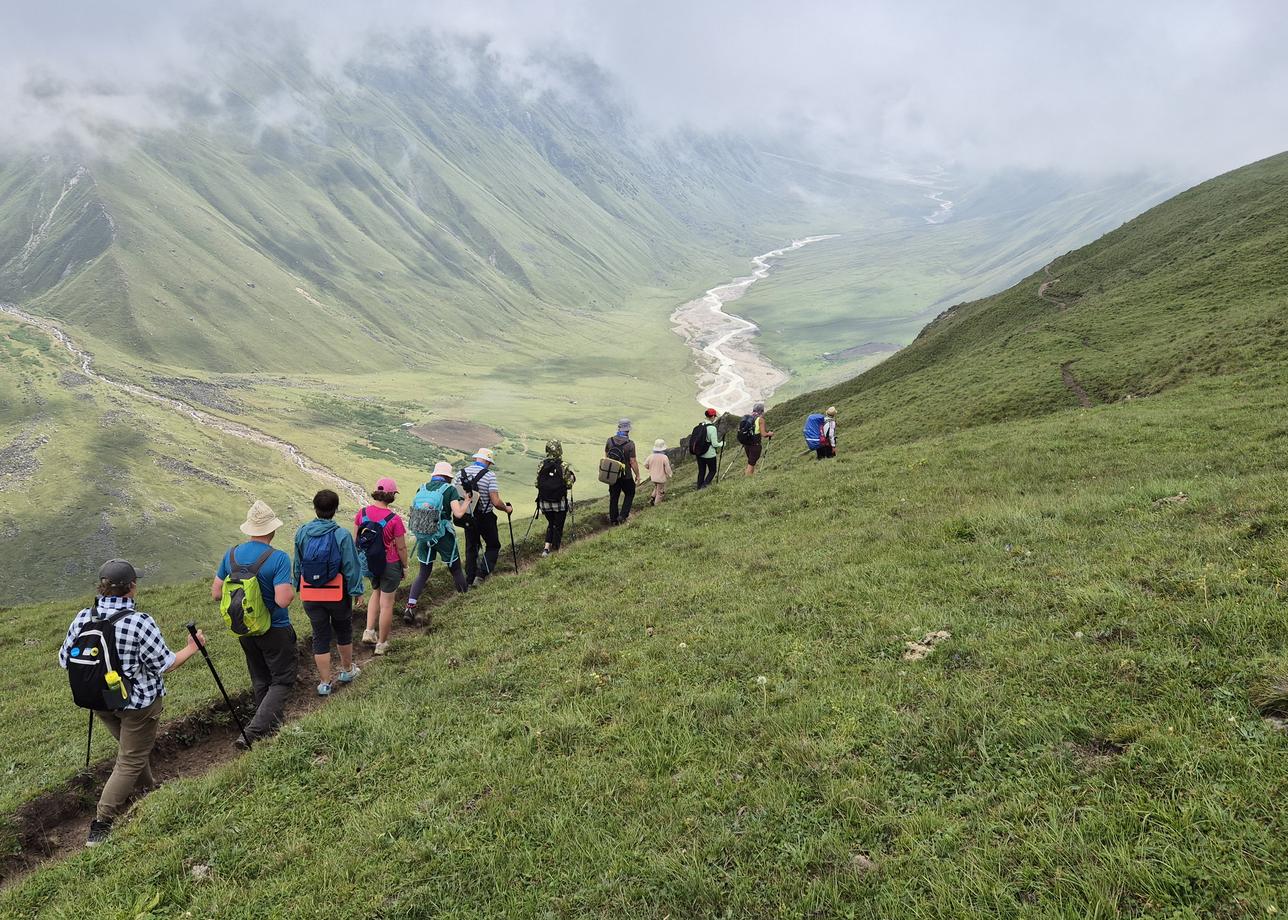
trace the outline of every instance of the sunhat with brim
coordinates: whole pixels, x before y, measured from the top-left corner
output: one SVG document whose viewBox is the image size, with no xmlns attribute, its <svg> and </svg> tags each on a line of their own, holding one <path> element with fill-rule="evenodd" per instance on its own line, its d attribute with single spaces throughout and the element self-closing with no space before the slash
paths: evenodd
<svg viewBox="0 0 1288 920">
<path fill-rule="evenodd" d="M 654 452 L 663 452 L 667 450 L 667 446 L 664 439 L 658 438 L 660 439 L 655 440 L 654 447 Z"/>
<path fill-rule="evenodd" d="M 491 450 L 487 448 L 481 448 L 473 454 L 472 459 L 482 461 L 490 464 L 494 464 L 493 454 Z"/>
<path fill-rule="evenodd" d="M 266 536 L 283 527 L 283 523 L 269 506 L 261 500 L 256 500 L 249 510 L 245 521 L 240 527 L 241 532 L 252 537 Z"/>
<path fill-rule="evenodd" d="M 825 412 L 825 415 L 829 417 L 835 417 L 837 413 L 837 409 L 833 406 L 828 408 Z"/>
<path fill-rule="evenodd" d="M 453 469 L 451 463 L 446 461 L 440 461 L 435 466 L 433 470 L 432 476 L 437 477 L 441 476 L 451 478 L 453 474 Z"/>
<path fill-rule="evenodd" d="M 101 585 L 117 589 L 127 589 L 138 580 L 138 575 L 132 564 L 125 560 L 116 559 L 105 562 L 99 569 L 99 580 Z"/>
<path fill-rule="evenodd" d="M 622 432 L 629 432 L 632 426 L 629 418 L 621 418 L 618 423 L 618 430 Z"/>
<path fill-rule="evenodd" d="M 385 477 L 378 480 L 375 489 L 377 491 L 393 494 L 398 492 L 396 481 L 390 477 Z"/>
</svg>

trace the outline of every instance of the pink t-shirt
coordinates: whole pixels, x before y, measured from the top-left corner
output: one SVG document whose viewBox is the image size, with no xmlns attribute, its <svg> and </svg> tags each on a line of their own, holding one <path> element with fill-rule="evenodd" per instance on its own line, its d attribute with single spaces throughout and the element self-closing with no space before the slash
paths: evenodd
<svg viewBox="0 0 1288 920">
<path fill-rule="evenodd" d="M 385 526 L 383 533 L 383 541 L 385 545 L 387 562 L 398 562 L 400 557 L 396 548 L 396 542 L 397 538 L 406 534 L 406 530 L 400 516 L 391 510 L 374 505 L 368 505 L 354 516 L 355 532 L 360 524 L 364 510 L 369 520 L 378 522 L 387 517 L 392 517 L 390 523 Z"/>
</svg>

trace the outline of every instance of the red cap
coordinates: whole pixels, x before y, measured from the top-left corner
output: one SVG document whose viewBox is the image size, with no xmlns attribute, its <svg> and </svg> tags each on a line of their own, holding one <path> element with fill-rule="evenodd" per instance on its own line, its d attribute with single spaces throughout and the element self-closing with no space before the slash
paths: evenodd
<svg viewBox="0 0 1288 920">
<path fill-rule="evenodd" d="M 712 408 L 708 408 L 705 412 L 706 417 L 711 418 L 717 417 L 718 413 L 716 409 Z"/>
</svg>

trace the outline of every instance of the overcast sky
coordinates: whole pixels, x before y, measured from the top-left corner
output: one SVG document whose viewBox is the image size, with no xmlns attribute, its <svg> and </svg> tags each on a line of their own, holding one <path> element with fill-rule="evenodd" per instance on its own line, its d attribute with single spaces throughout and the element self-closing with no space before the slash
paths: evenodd
<svg viewBox="0 0 1288 920">
<path fill-rule="evenodd" d="M 216 86 L 219 67 L 206 38 L 220 29 L 242 36 L 297 33 L 318 68 L 340 72 L 372 34 L 405 37 L 416 29 L 490 36 L 496 51 L 521 69 L 530 55 L 557 47 L 588 55 L 613 76 L 644 122 L 660 128 L 683 124 L 750 131 L 790 131 L 821 151 L 866 165 L 883 153 L 900 160 L 948 162 L 975 167 L 1053 167 L 1079 170 L 1166 169 L 1188 178 L 1212 174 L 1288 148 L 1288 5 L 1274 0 L 1130 0 L 922 2 L 852 2 L 736 0 L 529 0 L 455 0 L 451 3 L 377 0 L 277 0 L 271 5 L 279 21 L 267 27 L 249 4 L 144 0 L 59 0 L 44 4 L 0 0 L 0 146 L 48 142 L 66 132 L 87 138 L 90 125 L 109 119 L 145 128 L 168 124 L 169 114 L 156 101 L 156 90 L 176 81 L 190 87 Z"/>
</svg>

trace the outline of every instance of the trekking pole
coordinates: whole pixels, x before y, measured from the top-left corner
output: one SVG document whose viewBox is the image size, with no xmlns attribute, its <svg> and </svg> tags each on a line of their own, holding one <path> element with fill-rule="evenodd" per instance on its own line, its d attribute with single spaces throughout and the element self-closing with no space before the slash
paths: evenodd
<svg viewBox="0 0 1288 920">
<path fill-rule="evenodd" d="M 517 555 L 517 551 L 515 544 L 512 519 L 512 515 L 507 514 L 507 521 L 509 530 L 512 554 L 516 575 L 519 574 L 519 567 Z"/>
<path fill-rule="evenodd" d="M 94 719 L 94 710 L 89 710 L 89 717 L 87 738 L 86 757 L 85 770 L 89 772 L 91 760 L 91 752 L 92 738 Z"/>
<path fill-rule="evenodd" d="M 196 621 L 189 621 L 186 625 L 187 629 L 200 651 L 208 666 L 247 748 L 250 749 L 252 745 L 229 697 L 204 643 L 197 639 Z"/>
<path fill-rule="evenodd" d="M 534 515 L 530 522 L 523 539 L 525 543 L 530 535 L 532 528 L 540 514 L 540 509 L 539 507 L 534 511 Z"/>
<path fill-rule="evenodd" d="M 722 475 L 720 468 L 722 462 L 724 446 L 723 441 L 718 454 L 717 463 L 717 471 L 716 482 L 718 483 L 722 480 Z"/>
</svg>

